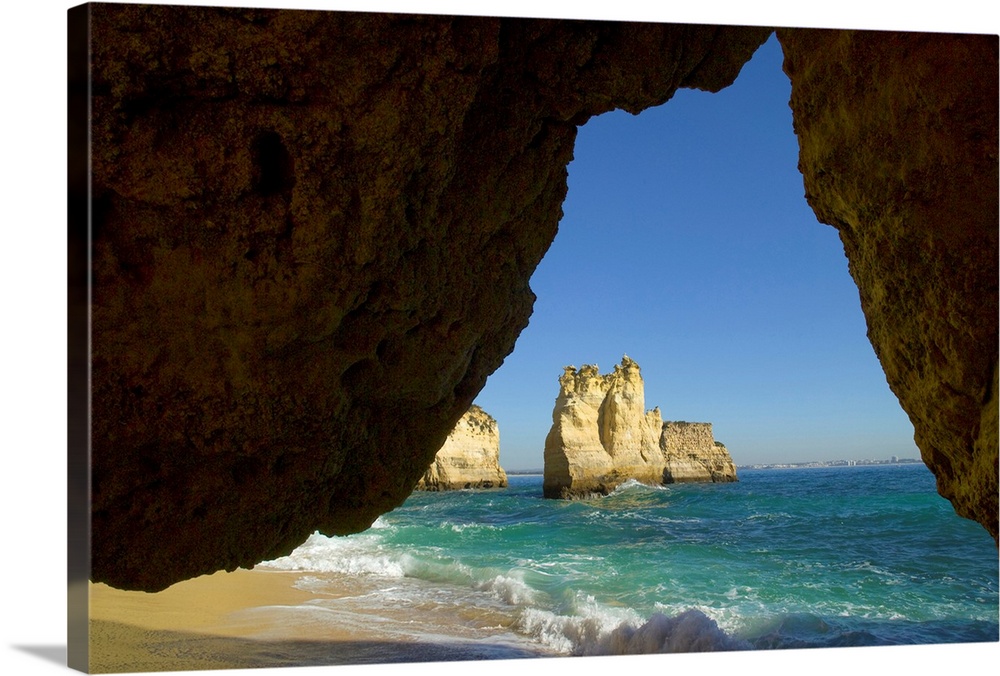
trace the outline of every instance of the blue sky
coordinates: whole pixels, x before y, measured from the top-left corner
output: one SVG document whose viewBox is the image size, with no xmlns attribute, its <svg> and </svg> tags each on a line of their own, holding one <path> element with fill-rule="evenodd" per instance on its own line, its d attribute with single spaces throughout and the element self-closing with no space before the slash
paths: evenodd
<svg viewBox="0 0 1000 676">
<path fill-rule="evenodd" d="M 642 366 L 648 408 L 660 406 L 665 419 L 713 422 L 716 439 L 726 443 L 737 464 L 843 458 L 918 457 L 911 424 L 892 394 L 868 340 L 858 295 L 836 230 L 818 222 L 805 200 L 789 106 L 790 84 L 781 69 L 781 47 L 773 36 L 753 57 L 732 86 L 716 94 L 682 89 L 668 103 L 635 116 L 618 110 L 592 119 L 579 130 L 559 234 L 530 281 L 538 298 L 530 322 L 502 367 L 492 375 L 476 401 L 499 421 L 502 465 L 508 469 L 539 468 L 562 366 L 595 363 L 606 373 L 627 353 Z"/>
</svg>

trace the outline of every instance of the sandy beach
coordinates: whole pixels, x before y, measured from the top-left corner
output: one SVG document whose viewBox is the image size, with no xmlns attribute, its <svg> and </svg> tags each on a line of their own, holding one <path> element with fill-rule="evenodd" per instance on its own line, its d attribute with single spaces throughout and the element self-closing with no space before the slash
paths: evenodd
<svg viewBox="0 0 1000 676">
<path fill-rule="evenodd" d="M 408 635 L 382 627 L 385 617 L 366 616 L 349 607 L 351 599 L 369 593 L 372 583 L 358 578 L 323 576 L 323 595 L 295 588 L 303 576 L 298 573 L 260 570 L 240 570 L 230 573 L 222 572 L 182 582 L 158 593 L 122 591 L 103 584 L 90 584 L 90 670 L 95 673 L 220 669 L 467 660 L 530 657 L 539 655 L 506 647 L 452 638 L 429 641 L 415 633 Z M 336 599 L 345 601 L 344 613 L 336 612 Z M 323 609 L 315 604 L 319 597 L 327 605 Z M 454 622 L 461 623 L 464 619 L 456 615 Z"/>
</svg>

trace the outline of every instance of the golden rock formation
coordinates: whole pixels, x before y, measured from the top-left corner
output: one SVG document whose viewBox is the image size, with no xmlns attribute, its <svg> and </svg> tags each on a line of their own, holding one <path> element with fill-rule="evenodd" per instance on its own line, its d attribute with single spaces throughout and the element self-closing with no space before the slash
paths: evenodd
<svg viewBox="0 0 1000 676">
<path fill-rule="evenodd" d="M 460 419 L 437 453 L 433 462 L 418 482 L 417 489 L 436 491 L 446 490 L 507 487 L 507 477 L 499 462 L 500 447 L 498 426 L 496 421 L 480 407 L 474 404 Z"/>
<path fill-rule="evenodd" d="M 545 440 L 543 492 L 547 498 L 574 498 L 606 494 L 625 481 L 633 480 L 649 484 L 688 482 L 728 482 L 737 480 L 736 468 L 725 446 L 714 441 L 711 423 L 663 422 L 659 408 L 645 411 L 644 386 L 639 364 L 625 355 L 612 372 L 602 375 L 595 365 L 584 365 L 579 370 L 569 365 L 559 379 L 560 389 L 553 409 L 553 424 Z"/>
</svg>

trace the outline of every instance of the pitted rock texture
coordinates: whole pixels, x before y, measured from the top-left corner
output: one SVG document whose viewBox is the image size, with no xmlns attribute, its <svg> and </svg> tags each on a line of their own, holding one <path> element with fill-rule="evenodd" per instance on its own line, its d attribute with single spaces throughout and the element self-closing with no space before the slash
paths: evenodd
<svg viewBox="0 0 1000 676">
<path fill-rule="evenodd" d="M 559 380 L 560 389 L 553 410 L 553 424 L 545 440 L 543 491 L 547 498 L 581 498 L 607 494 L 629 479 L 649 484 L 688 482 L 729 482 L 737 480 L 736 468 L 725 446 L 715 442 L 710 423 L 663 422 L 659 407 L 645 411 L 644 384 L 639 365 L 625 355 L 611 373 L 601 375 L 596 365 L 567 366 Z"/>
<path fill-rule="evenodd" d="M 439 491 L 447 490 L 499 488 L 507 486 L 507 477 L 499 462 L 500 447 L 498 422 L 474 403 L 467 412 L 462 416 L 437 453 L 433 462 L 418 482 L 416 488 L 420 490 Z"/>
<path fill-rule="evenodd" d="M 151 592 L 196 575 L 244 567 L 288 553 L 311 533 L 343 534 L 360 531 L 407 497 L 455 425 L 527 323 L 534 298 L 527 280 L 556 234 L 577 125 L 615 107 L 635 112 L 667 101 L 680 86 L 717 90 L 731 83 L 770 29 L 335 12 L 91 4 L 93 257 L 92 276 L 92 580 Z"/>
<path fill-rule="evenodd" d="M 737 473 L 735 465 L 725 445 L 714 439 L 712 423 L 704 423 L 680 421 L 668 421 L 663 424 L 659 445 L 665 459 L 663 483 L 697 482 L 701 481 L 728 482 L 737 480 Z"/>
<path fill-rule="evenodd" d="M 511 350 L 534 302 L 527 280 L 556 233 L 577 124 L 616 107 L 635 113 L 668 100 L 678 86 L 717 90 L 729 84 L 770 29 L 728 27 L 91 4 L 92 144 L 92 579 L 123 588 L 154 591 L 180 580 L 285 554 L 312 532 L 356 532 L 405 498 L 486 379 Z M 997 37 L 781 29 L 807 196 L 820 219 L 838 227 L 886 379 L 913 421 L 924 460 L 957 510 L 997 534 Z"/>
<path fill-rule="evenodd" d="M 998 36 L 784 29 L 777 32 L 785 54 L 784 69 L 793 83 L 791 102 L 807 198 L 820 221 L 838 228 L 861 299 L 870 339 L 891 387 L 913 424 L 922 458 L 935 474 L 939 493 L 950 500 L 959 514 L 977 520 L 998 539 L 998 409 L 996 400 L 998 343 Z"/>
</svg>

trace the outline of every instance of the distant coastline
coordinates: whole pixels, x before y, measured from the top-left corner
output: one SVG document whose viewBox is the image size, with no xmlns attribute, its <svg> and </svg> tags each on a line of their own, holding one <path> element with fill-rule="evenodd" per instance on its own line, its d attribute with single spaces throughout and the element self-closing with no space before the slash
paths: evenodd
<svg viewBox="0 0 1000 676">
<path fill-rule="evenodd" d="M 894 456 L 886 460 L 869 459 L 853 460 L 812 461 L 789 463 L 762 463 L 743 465 L 737 465 L 737 470 L 774 469 L 826 468 L 837 467 L 872 466 L 921 464 L 924 462 L 917 458 L 899 458 Z"/>
<path fill-rule="evenodd" d="M 819 468 L 869 466 L 924 464 L 920 458 L 899 458 L 894 456 L 888 459 L 837 460 L 793 462 L 785 463 L 761 463 L 737 465 L 737 470 L 786 469 Z M 544 473 L 542 468 L 525 469 L 505 470 L 509 476 L 542 476 Z"/>
</svg>

